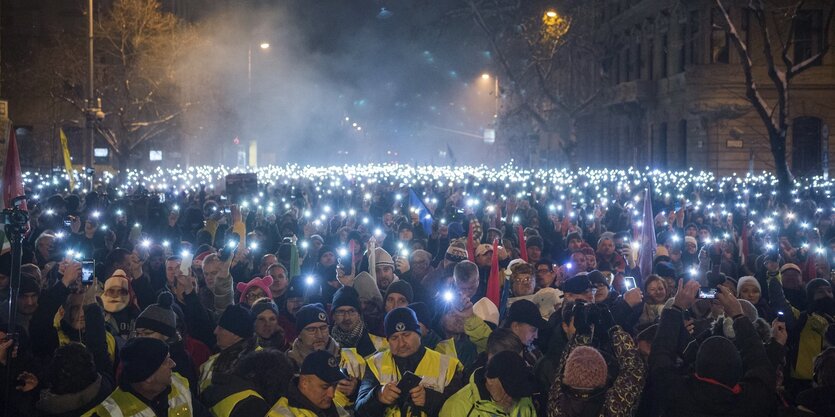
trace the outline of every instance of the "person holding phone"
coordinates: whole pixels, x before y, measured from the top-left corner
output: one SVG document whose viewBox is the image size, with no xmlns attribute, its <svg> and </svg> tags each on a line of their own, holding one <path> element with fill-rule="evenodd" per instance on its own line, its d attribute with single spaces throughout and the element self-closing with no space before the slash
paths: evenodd
<svg viewBox="0 0 835 417">
<path fill-rule="evenodd" d="M 272 408 L 266 416 L 271 417 L 324 416 L 348 416 L 347 412 L 333 401 L 337 385 L 347 377 L 339 367 L 340 360 L 326 351 L 316 351 L 307 356 L 302 364 L 298 377 L 293 379 L 289 385 L 287 392 Z"/>
<path fill-rule="evenodd" d="M 361 383 L 355 409 L 358 416 L 400 416 L 415 415 L 428 416 L 437 415 L 445 401 L 463 385 L 458 360 L 421 346 L 420 327 L 414 311 L 408 308 L 396 308 L 387 314 L 384 321 L 385 332 L 391 349 L 375 354 L 367 359 L 368 368 Z M 418 384 L 400 384 L 409 372 L 421 378 Z"/>
</svg>

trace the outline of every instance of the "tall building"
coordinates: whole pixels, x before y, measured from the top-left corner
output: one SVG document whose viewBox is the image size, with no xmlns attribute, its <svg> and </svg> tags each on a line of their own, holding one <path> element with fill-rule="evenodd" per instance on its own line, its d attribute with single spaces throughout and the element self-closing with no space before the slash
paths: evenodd
<svg viewBox="0 0 835 417">
<path fill-rule="evenodd" d="M 574 7 L 583 8 L 572 27 L 593 27 L 593 36 L 599 52 L 586 58 L 594 61 L 600 75 L 589 79 L 599 87 L 599 97 L 577 120 L 578 160 L 597 166 L 628 166 L 679 169 L 690 167 L 725 174 L 774 169 L 766 128 L 746 98 L 744 76 L 738 53 L 724 28 L 724 17 L 713 0 L 587 0 L 574 2 Z M 787 161 L 795 175 L 834 172 L 832 160 L 835 155 L 829 132 L 835 121 L 835 56 L 831 50 L 821 61 L 791 81 Z M 835 41 L 835 25 L 825 34 L 825 21 L 832 0 L 807 1 L 796 19 L 792 34 L 794 41 L 787 54 L 797 63 L 821 51 L 826 36 Z M 761 94 L 772 107 L 776 105 L 776 93 L 767 73 L 761 31 L 746 1 L 726 1 L 732 20 L 752 54 L 755 76 Z M 774 48 L 780 48 L 776 28 L 770 27 Z M 782 65 L 780 51 L 775 51 L 778 64 Z M 781 27 L 785 39 L 788 27 Z"/>
</svg>

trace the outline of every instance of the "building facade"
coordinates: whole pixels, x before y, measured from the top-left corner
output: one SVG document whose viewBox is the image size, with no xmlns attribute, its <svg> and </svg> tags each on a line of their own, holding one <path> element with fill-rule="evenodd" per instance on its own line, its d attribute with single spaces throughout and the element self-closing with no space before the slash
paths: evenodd
<svg viewBox="0 0 835 417">
<path fill-rule="evenodd" d="M 591 165 L 610 167 L 647 166 L 660 168 L 708 170 L 723 175 L 773 169 L 774 164 L 765 127 L 746 98 L 745 82 L 739 55 L 725 29 L 724 18 L 713 0 L 598 0 L 579 3 L 574 7 L 588 7 L 594 2 L 595 13 L 583 13 L 586 21 L 574 21 L 572 26 L 587 25 L 595 28 L 593 35 L 601 53 L 595 59 L 602 76 L 592 81 L 599 83 L 599 97 L 577 121 L 578 154 Z M 793 80 L 790 92 L 788 151 L 788 163 L 795 175 L 834 173 L 835 169 L 830 162 L 835 155 L 829 131 L 835 122 L 835 57 L 831 51 L 822 60 Z M 826 36 L 835 40 L 835 27 L 824 34 L 825 21 L 832 3 L 828 1 L 808 1 L 796 18 L 790 55 L 797 63 L 821 50 Z M 760 92 L 770 105 L 777 105 L 775 90 L 767 74 L 761 31 L 746 1 L 724 1 L 741 39 L 746 42 L 751 53 Z M 770 27 L 775 48 L 780 47 L 776 27 Z M 780 51 L 776 51 L 778 63 L 782 64 Z"/>
</svg>

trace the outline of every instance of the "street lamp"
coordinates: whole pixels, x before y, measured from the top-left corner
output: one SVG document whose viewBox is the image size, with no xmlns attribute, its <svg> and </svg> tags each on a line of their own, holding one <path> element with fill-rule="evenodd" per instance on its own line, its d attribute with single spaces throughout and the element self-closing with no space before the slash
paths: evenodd
<svg viewBox="0 0 835 417">
<path fill-rule="evenodd" d="M 269 49 L 271 45 L 267 42 L 263 42 L 260 44 L 260 48 L 264 50 Z"/>
<path fill-rule="evenodd" d="M 481 76 L 481 80 L 488 81 L 492 77 L 494 81 L 494 88 L 493 95 L 494 93 L 495 106 L 494 119 L 498 119 L 499 108 L 500 104 L 499 99 L 499 83 L 498 76 L 492 76 L 488 73 L 484 72 Z"/>
<path fill-rule="evenodd" d="M 252 45 L 250 44 L 248 48 L 248 59 L 247 74 L 248 88 L 248 92 L 251 100 L 252 88 Z M 270 48 L 270 43 L 266 42 L 261 42 L 259 46 L 262 50 L 266 50 Z"/>
</svg>

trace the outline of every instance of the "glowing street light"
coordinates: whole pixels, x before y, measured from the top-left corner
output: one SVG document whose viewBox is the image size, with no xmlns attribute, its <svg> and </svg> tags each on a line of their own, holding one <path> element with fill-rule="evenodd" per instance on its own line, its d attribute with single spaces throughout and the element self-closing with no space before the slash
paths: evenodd
<svg viewBox="0 0 835 417">
<path fill-rule="evenodd" d="M 548 10 L 547 12 L 546 10 L 545 16 L 552 19 L 558 17 L 558 15 L 556 11 L 552 10 Z"/>
<path fill-rule="evenodd" d="M 491 77 L 489 73 L 483 73 L 481 76 L 482 80 L 489 80 Z"/>
<path fill-rule="evenodd" d="M 271 45 L 267 42 L 263 42 L 260 44 L 260 48 L 263 50 L 269 49 Z"/>
</svg>

